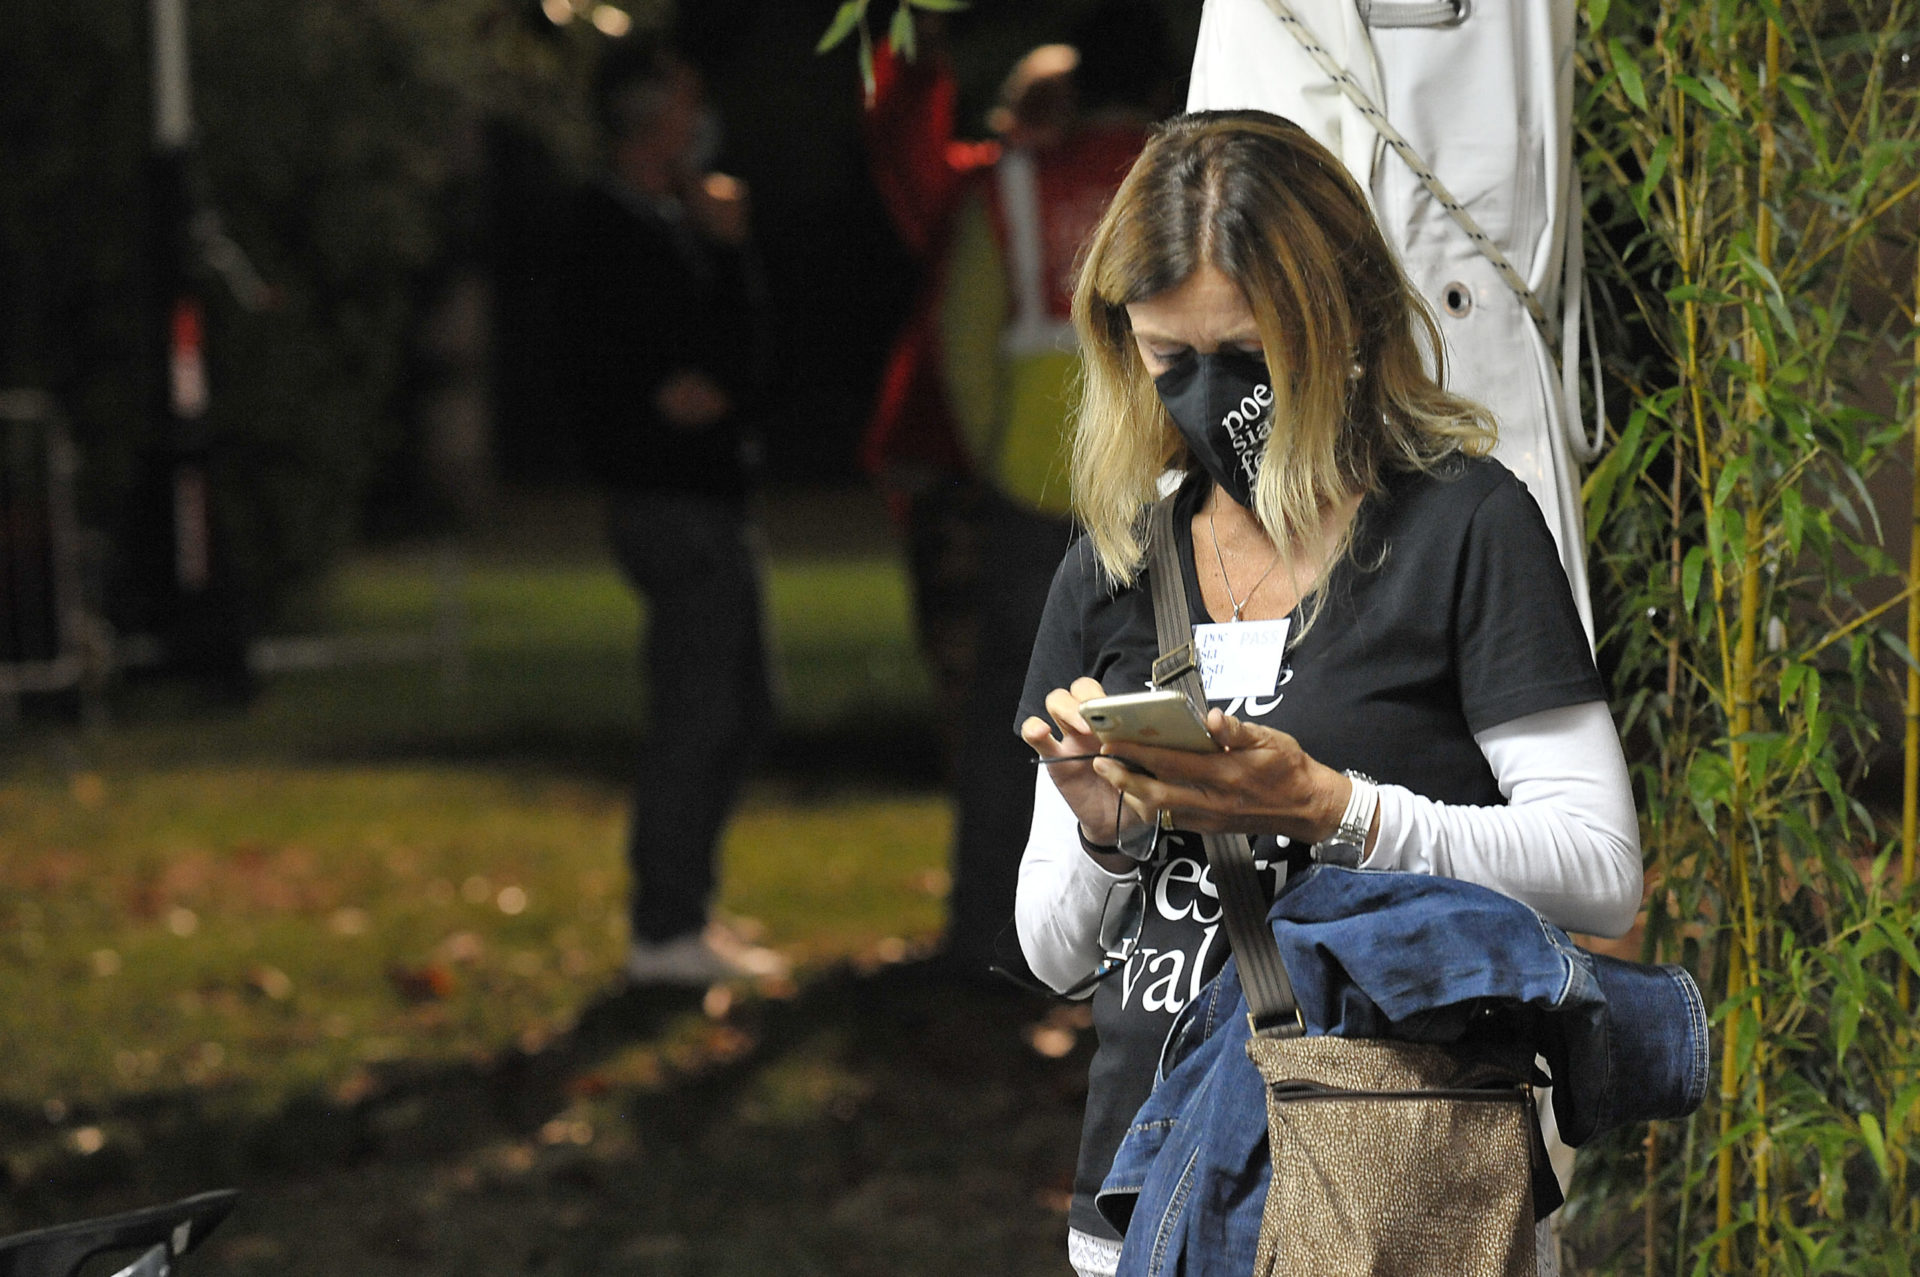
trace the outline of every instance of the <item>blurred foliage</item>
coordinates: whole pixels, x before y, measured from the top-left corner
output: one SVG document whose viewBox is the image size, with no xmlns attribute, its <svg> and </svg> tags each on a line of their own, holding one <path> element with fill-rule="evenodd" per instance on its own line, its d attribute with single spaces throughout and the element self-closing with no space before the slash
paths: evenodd
<svg viewBox="0 0 1920 1277">
<path fill-rule="evenodd" d="M 1917 1258 L 1909 1163 L 1920 1147 L 1920 1058 L 1910 990 L 1919 965 L 1912 833 L 1862 801 L 1862 784 L 1913 654 L 1887 626 L 1916 583 L 1883 530 L 1884 508 L 1909 499 L 1904 446 L 1919 426 L 1915 196 L 1920 189 L 1920 10 L 1909 0 L 1611 0 L 1588 0 L 1581 56 L 1583 178 L 1602 233 L 1597 276 L 1612 305 L 1611 370 L 1631 392 L 1618 440 L 1585 484 L 1597 582 L 1607 597 L 1601 651 L 1611 663 L 1640 796 L 1649 889 L 1645 938 L 1650 957 L 1692 967 L 1713 1007 L 1716 1087 L 1691 1119 L 1621 1136 L 1590 1156 L 1570 1209 L 1588 1266 L 1607 1273 L 1909 1273 Z M 1907 682 L 1907 720 L 1920 713 L 1920 682 Z M 1907 776 L 1920 759 L 1910 727 Z M 1644 1215 L 1620 1228 L 1628 1201 Z"/>
<path fill-rule="evenodd" d="M 857 33 L 858 62 L 863 84 L 869 96 L 874 92 L 874 67 L 875 43 L 870 18 L 870 0 L 845 0 L 836 11 L 833 20 L 816 45 L 816 51 L 822 53 L 832 50 Z M 963 0 L 898 0 L 891 18 L 887 21 L 886 41 L 909 60 L 916 56 L 916 31 L 915 10 L 927 13 L 953 13 L 967 7 Z"/>
<path fill-rule="evenodd" d="M 196 138 L 191 189 L 271 293 L 265 309 L 242 307 L 221 272 L 202 266 L 212 395 L 208 418 L 217 553 L 251 623 L 270 625 L 292 591 L 334 559 L 377 491 L 380 526 L 413 530 L 454 517 L 455 503 L 434 489 L 409 424 L 436 371 L 421 335 L 460 270 L 491 271 L 498 304 L 499 457 L 551 477 L 557 427 L 534 349 L 543 303 L 537 279 L 559 186 L 591 165 L 590 65 L 613 33 L 656 26 L 675 16 L 671 0 L 636 0 L 614 7 L 574 0 L 187 0 Z M 4 22 L 7 74 L 0 77 L 0 129 L 10 142 L 0 173 L 0 385 L 47 388 L 66 406 L 83 451 L 83 515 L 102 533 L 113 616 L 126 629 L 162 624 L 171 560 L 170 436 L 163 419 L 163 324 L 146 3 L 12 5 Z M 819 59 L 811 47 L 837 11 L 835 0 L 709 0 L 678 12 L 683 39 L 710 76 L 729 130 L 727 162 L 753 184 L 770 278 L 783 312 L 809 317 L 791 335 L 793 418 L 774 440 L 773 456 L 792 472 L 851 478 L 852 442 L 911 281 L 865 181 L 852 47 Z M 1035 0 L 953 15 L 964 132 L 975 132 L 1008 66 L 1033 43 L 1064 38 L 1093 0 Z M 1189 45 L 1197 8 L 1165 0 L 1178 47 Z M 951 7 L 951 0 L 915 0 L 926 11 Z"/>
<path fill-rule="evenodd" d="M 421 308 L 448 262 L 486 254 L 482 158 L 490 127 L 534 135 L 551 155 L 580 158 L 588 142 L 579 71 L 595 35 L 582 24 L 557 29 L 534 9 L 481 0 L 393 3 L 386 0 L 202 0 L 189 6 L 194 113 L 198 129 L 191 188 L 271 291 L 266 308 L 248 310 L 205 262 L 197 282 L 209 301 L 210 440 L 217 547 L 254 613 L 264 615 L 332 558 L 351 531 L 370 478 L 401 444 L 395 413 Z M 0 79 L 0 128 L 11 141 L 0 174 L 0 384 L 50 388 L 66 404 L 83 450 L 85 515 L 111 535 L 120 612 L 137 623 L 169 564 L 163 473 L 169 441 L 161 422 L 162 299 L 154 259 L 150 84 L 145 5 L 15 5 L 7 17 L 8 74 Z"/>
</svg>

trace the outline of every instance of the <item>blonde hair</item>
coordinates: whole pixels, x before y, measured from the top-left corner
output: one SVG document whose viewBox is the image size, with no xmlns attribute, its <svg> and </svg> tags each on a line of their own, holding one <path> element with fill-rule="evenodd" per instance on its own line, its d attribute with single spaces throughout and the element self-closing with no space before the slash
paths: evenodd
<svg viewBox="0 0 1920 1277">
<path fill-rule="evenodd" d="M 1448 455 L 1482 455 L 1493 446 L 1493 422 L 1485 408 L 1444 390 L 1426 360 L 1444 375 L 1441 337 L 1431 313 L 1400 270 L 1361 192 L 1339 162 L 1297 125 L 1263 111 L 1197 112 L 1168 120 L 1151 137 L 1088 241 L 1071 310 L 1083 353 L 1084 379 L 1074 426 L 1072 477 L 1073 504 L 1110 579 L 1130 584 L 1142 567 L 1143 507 L 1157 496 L 1156 482 L 1167 467 L 1194 468 L 1134 344 L 1126 306 L 1176 288 L 1207 262 L 1240 287 L 1256 320 L 1272 384 L 1273 422 L 1254 491 L 1253 512 L 1292 571 L 1296 548 L 1317 540 L 1325 507 L 1345 497 L 1377 491 L 1385 467 L 1429 471 Z M 1350 529 L 1326 557 L 1328 570 L 1350 550 Z M 1300 631 L 1311 624 L 1318 594 L 1310 591 Z"/>
</svg>

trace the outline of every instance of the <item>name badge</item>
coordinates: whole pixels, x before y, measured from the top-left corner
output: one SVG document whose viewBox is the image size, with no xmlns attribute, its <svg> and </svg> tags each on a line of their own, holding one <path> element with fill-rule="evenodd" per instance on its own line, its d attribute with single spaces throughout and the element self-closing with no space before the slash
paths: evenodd
<svg viewBox="0 0 1920 1277">
<path fill-rule="evenodd" d="M 1198 625 L 1194 627 L 1195 652 L 1206 697 L 1209 701 L 1249 697 L 1269 698 L 1276 691 L 1290 627 L 1289 617 L 1276 620 Z"/>
</svg>

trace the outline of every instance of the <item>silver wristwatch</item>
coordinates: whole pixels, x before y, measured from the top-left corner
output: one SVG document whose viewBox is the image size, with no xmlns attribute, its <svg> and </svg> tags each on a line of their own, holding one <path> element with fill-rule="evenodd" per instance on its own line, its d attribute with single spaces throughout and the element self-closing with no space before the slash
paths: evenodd
<svg viewBox="0 0 1920 1277">
<path fill-rule="evenodd" d="M 1327 838 L 1313 845 L 1310 854 L 1314 862 L 1356 869 L 1365 855 L 1365 846 L 1378 804 L 1378 784 L 1370 777 L 1353 769 L 1342 773 L 1349 778 L 1352 787 L 1349 799 L 1336 830 Z"/>
</svg>

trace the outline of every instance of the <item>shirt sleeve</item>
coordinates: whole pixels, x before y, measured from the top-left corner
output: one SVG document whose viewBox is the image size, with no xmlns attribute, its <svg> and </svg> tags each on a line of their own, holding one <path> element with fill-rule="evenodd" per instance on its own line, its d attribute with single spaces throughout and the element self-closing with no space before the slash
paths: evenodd
<svg viewBox="0 0 1920 1277">
<path fill-rule="evenodd" d="M 1030 716 L 1046 717 L 1045 698 L 1053 689 L 1067 686 L 1080 675 L 1097 673 L 1086 636 L 1090 598 L 1097 585 L 1099 571 L 1089 540 L 1078 536 L 1068 547 L 1054 576 L 1036 633 L 1017 712 L 1012 725 L 1014 732 Z"/>
<path fill-rule="evenodd" d="M 1138 877 L 1138 870 L 1115 876 L 1087 855 L 1080 844 L 1077 818 L 1059 793 L 1047 768 L 1037 768 L 1031 830 L 1020 865 L 1015 906 L 1016 931 L 1031 970 L 1056 991 L 1081 980 L 1098 965 L 1104 953 L 1098 934 L 1100 922 L 1112 886 Z M 1047 693 L 1093 671 L 1086 638 L 1089 599 L 1099 587 L 1098 567 L 1089 543 L 1081 538 L 1070 547 L 1056 573 L 1036 637 L 1015 729 L 1030 716 L 1046 717 L 1044 703 Z"/>
<path fill-rule="evenodd" d="M 1532 714 L 1476 732 L 1475 739 L 1508 802 L 1506 806 L 1449 805 L 1428 799 L 1398 785 L 1381 785 L 1377 841 L 1361 867 L 1436 874 L 1479 883 L 1524 902 L 1564 929 L 1616 937 L 1629 930 L 1642 902 L 1642 863 L 1631 787 L 1617 732 L 1604 702 L 1595 700 Z"/>
<path fill-rule="evenodd" d="M 1114 875 L 1089 857 L 1080 845 L 1076 818 L 1043 769 L 1038 768 L 1030 835 L 1020 864 L 1014 920 L 1023 953 L 1035 975 L 1055 990 L 1062 990 L 1086 977 L 1101 962 L 1104 952 L 1099 936 L 1100 923 L 1111 889 L 1118 883 L 1138 879 L 1139 869 Z"/>
<path fill-rule="evenodd" d="M 1505 472 L 1475 509 L 1457 572 L 1452 640 L 1458 665 L 1459 693 L 1469 727 L 1475 732 L 1544 710 L 1606 698 L 1556 547 L 1536 502 L 1518 479 Z"/>
</svg>

